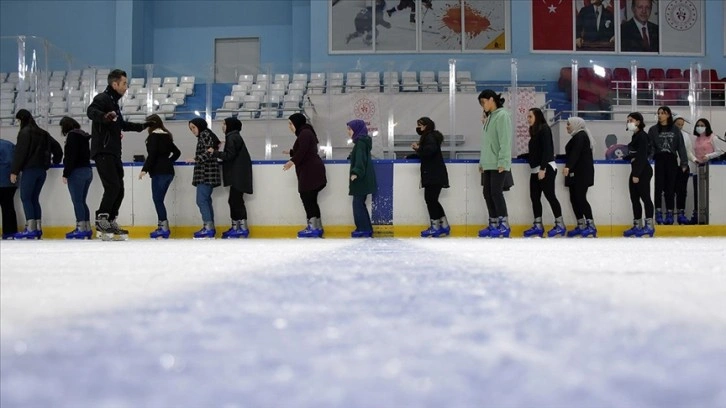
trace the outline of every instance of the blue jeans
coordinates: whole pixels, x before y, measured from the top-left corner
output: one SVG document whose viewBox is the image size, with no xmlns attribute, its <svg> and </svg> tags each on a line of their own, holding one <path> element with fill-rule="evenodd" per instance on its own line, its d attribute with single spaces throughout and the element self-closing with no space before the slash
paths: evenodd
<svg viewBox="0 0 726 408">
<path fill-rule="evenodd" d="M 367 195 L 354 195 L 352 204 L 354 220 L 357 231 L 372 231 L 372 226 L 369 213 L 366 204 Z"/>
<path fill-rule="evenodd" d="M 196 187 L 196 203 L 199 208 L 202 218 L 203 222 L 214 222 L 214 215 L 211 196 L 214 188 L 211 184 L 198 184 Z"/>
<path fill-rule="evenodd" d="M 86 202 L 89 190 L 93 177 L 92 169 L 89 167 L 82 167 L 73 170 L 67 179 L 68 183 L 68 187 L 74 209 L 75 217 L 77 222 L 86 221 L 90 221 L 90 211 Z"/>
<path fill-rule="evenodd" d="M 42 168 L 29 168 L 22 170 L 22 176 L 20 180 L 20 195 L 25 214 L 25 220 L 40 220 L 42 215 L 39 197 L 46 178 L 46 170 Z"/>
<path fill-rule="evenodd" d="M 159 222 L 168 220 L 167 215 L 167 211 L 164 202 L 166 194 L 174 177 L 174 174 L 162 174 L 153 176 L 151 180 L 152 198 L 157 214 Z"/>
</svg>

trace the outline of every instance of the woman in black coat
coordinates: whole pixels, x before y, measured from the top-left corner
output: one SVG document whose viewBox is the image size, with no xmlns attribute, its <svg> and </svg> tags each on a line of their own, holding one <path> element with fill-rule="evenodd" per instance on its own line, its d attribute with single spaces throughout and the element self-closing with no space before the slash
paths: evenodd
<svg viewBox="0 0 726 408">
<path fill-rule="evenodd" d="M 524 232 L 524 237 L 538 236 L 542 237 L 544 233 L 544 227 L 542 221 L 542 211 L 541 196 L 543 192 L 549 203 L 555 218 L 555 225 L 548 233 L 548 237 L 564 236 L 566 231 L 562 216 L 561 206 L 555 194 L 555 181 L 557 170 L 554 155 L 554 148 L 553 139 L 550 127 L 546 120 L 542 111 L 538 108 L 531 108 L 528 114 L 529 129 L 530 139 L 528 143 L 528 161 L 530 168 L 530 180 L 529 184 L 534 218 L 533 227 Z"/>
<path fill-rule="evenodd" d="M 90 162 L 90 143 L 91 135 L 81 129 L 80 124 L 71 117 L 65 116 L 60 121 L 61 132 L 65 139 L 65 148 L 63 162 L 64 166 L 63 173 L 63 181 L 68 187 L 74 209 L 76 224 L 76 229 L 66 234 L 66 239 L 92 239 L 92 233 L 90 219 L 90 210 L 87 204 L 87 198 L 90 186 L 93 178 L 93 174 Z"/>
<path fill-rule="evenodd" d="M 164 127 L 161 117 L 155 113 L 146 118 L 149 135 L 146 141 L 147 157 L 139 176 L 140 180 L 147 172 L 152 178 L 152 197 L 158 217 L 157 229 L 150 233 L 150 238 L 155 239 L 160 238 L 169 239 L 170 233 L 167 212 L 164 202 L 166 194 L 175 176 L 174 163 L 182 154 L 173 141 L 173 136 L 169 130 Z"/>
<path fill-rule="evenodd" d="M 223 180 L 224 186 L 230 186 L 229 197 L 228 201 L 232 223 L 231 228 L 222 234 L 222 239 L 233 238 L 247 238 L 249 233 L 246 207 L 244 201 L 244 193 L 253 194 L 252 166 L 251 157 L 240 134 L 242 123 L 235 116 L 224 119 L 223 128 L 225 135 L 224 150 L 214 152 L 214 157 L 221 159 L 223 163 Z"/>
<path fill-rule="evenodd" d="M 20 128 L 11 168 L 10 180 L 14 185 L 18 180 L 18 176 L 22 171 L 22 177 L 20 181 L 20 194 L 25 214 L 26 222 L 25 230 L 14 235 L 16 239 L 41 239 L 42 233 L 41 218 L 42 214 L 39 197 L 52 161 L 53 164 L 61 164 L 63 153 L 60 145 L 48 132 L 37 125 L 31 113 L 25 109 L 20 109 L 15 116 L 20 122 Z"/>
<path fill-rule="evenodd" d="M 322 237 L 324 232 L 322 224 L 320 208 L 317 201 L 319 192 L 327 185 L 326 173 L 324 164 L 318 153 L 318 145 L 319 141 L 313 127 L 307 123 L 306 117 L 300 113 L 295 113 L 289 117 L 289 128 L 297 137 L 292 149 L 288 152 L 291 159 L 283 165 L 283 170 L 288 171 L 294 164 L 298 181 L 298 189 L 306 214 L 308 222 L 306 228 L 298 232 L 298 237 L 302 238 L 315 237 Z"/>
<path fill-rule="evenodd" d="M 567 162 L 563 172 L 565 179 L 565 184 L 570 190 L 570 198 L 577 221 L 577 227 L 567 233 L 568 237 L 583 236 L 581 237 L 597 236 L 597 230 L 595 226 L 591 207 L 586 197 L 588 188 L 594 185 L 594 167 L 592 150 L 594 145 L 593 139 L 585 125 L 585 121 L 578 117 L 570 117 L 567 121 L 567 131 L 572 137 L 565 147 Z"/>
<path fill-rule="evenodd" d="M 435 129 L 435 124 L 429 117 L 422 117 L 417 122 L 416 131 L 420 136 L 419 142 L 414 142 L 411 146 L 420 159 L 421 185 L 424 189 L 424 196 L 430 220 L 430 227 L 420 233 L 422 237 L 442 237 L 450 234 L 450 227 L 443 208 L 439 201 L 440 192 L 444 188 L 449 188 L 448 174 L 441 150 L 441 145 L 443 141 L 443 135 Z"/>
</svg>

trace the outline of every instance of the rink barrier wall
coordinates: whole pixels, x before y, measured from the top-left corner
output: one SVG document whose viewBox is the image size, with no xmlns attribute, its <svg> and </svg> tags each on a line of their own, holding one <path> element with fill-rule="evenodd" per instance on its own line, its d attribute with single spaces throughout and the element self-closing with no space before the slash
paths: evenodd
<svg viewBox="0 0 726 408">
<path fill-rule="evenodd" d="M 427 227 L 428 217 L 420 183 L 419 162 L 406 160 L 376 160 L 375 164 L 379 186 L 378 194 L 368 201 L 377 237 L 418 237 L 421 230 Z M 285 161 L 253 161 L 254 194 L 245 196 L 251 237 L 268 238 L 294 237 L 305 224 L 305 215 L 298 193 L 294 168 L 286 172 L 281 169 Z M 487 224 L 487 214 L 476 160 L 453 160 L 447 162 L 451 188 L 443 190 L 440 199 L 452 228 L 452 237 L 473 237 Z M 595 161 L 595 186 L 588 193 L 599 235 L 618 237 L 633 223 L 627 183 L 630 167 L 628 163 L 617 161 Z M 326 237 L 347 238 L 354 227 L 348 184 L 349 162 L 342 160 L 326 161 L 328 184 L 319 197 Z M 119 223 L 130 231 L 131 238 L 146 238 L 158 223 L 151 196 L 151 184 L 148 176 L 139 181 L 141 163 L 124 163 L 125 198 L 119 213 Z M 167 194 L 166 203 L 173 238 L 186 238 L 201 227 L 201 219 L 195 201 L 195 191 L 191 183 L 193 166 L 187 163 L 176 163 L 176 176 Z M 44 238 L 61 238 L 75 226 L 75 218 L 67 187 L 61 180 L 62 167 L 53 167 L 49 171 L 41 196 Z M 686 226 L 657 226 L 657 236 L 726 236 L 726 163 L 713 163 L 710 168 L 709 207 L 710 225 Z M 532 213 L 529 195 L 529 166 L 523 160 L 515 160 L 512 167 L 515 186 L 505 193 L 513 237 L 519 237 L 532 223 Z M 218 236 L 229 227 L 228 188 L 218 187 L 213 191 L 213 205 Z M 574 226 L 575 221 L 561 174 L 564 163 L 558 163 L 556 192 L 563 209 L 563 217 L 568 227 Z M 102 196 L 102 185 L 94 167 L 94 178 L 89 193 L 88 202 L 92 218 Z M 547 201 L 542 196 L 544 225 L 549 229 L 553 223 L 553 217 Z M 19 226 L 25 222 L 18 192 L 15 197 Z M 686 213 L 690 216 L 693 205 L 691 190 Z"/>
</svg>

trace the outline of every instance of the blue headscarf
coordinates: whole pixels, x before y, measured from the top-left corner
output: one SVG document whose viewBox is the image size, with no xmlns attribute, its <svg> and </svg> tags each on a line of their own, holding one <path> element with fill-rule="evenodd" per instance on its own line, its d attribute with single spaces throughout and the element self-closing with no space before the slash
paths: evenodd
<svg viewBox="0 0 726 408">
<path fill-rule="evenodd" d="M 364 121 L 359 119 L 355 119 L 348 122 L 347 125 L 349 127 L 353 130 L 353 134 L 352 139 L 355 143 L 359 139 L 364 136 L 368 136 L 368 130 L 366 125 Z"/>
</svg>

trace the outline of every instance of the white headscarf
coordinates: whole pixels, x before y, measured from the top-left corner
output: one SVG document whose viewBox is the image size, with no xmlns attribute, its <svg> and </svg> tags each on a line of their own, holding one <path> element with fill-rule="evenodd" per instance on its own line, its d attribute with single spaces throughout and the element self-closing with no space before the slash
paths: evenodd
<svg viewBox="0 0 726 408">
<path fill-rule="evenodd" d="M 591 150 L 594 149 L 594 143 L 595 145 L 594 139 L 592 135 L 588 129 L 587 129 L 585 124 L 585 120 L 579 117 L 571 117 L 567 119 L 567 121 L 571 130 L 570 135 L 573 136 L 579 132 L 584 131 L 587 135 L 589 139 L 590 143 Z"/>
</svg>

